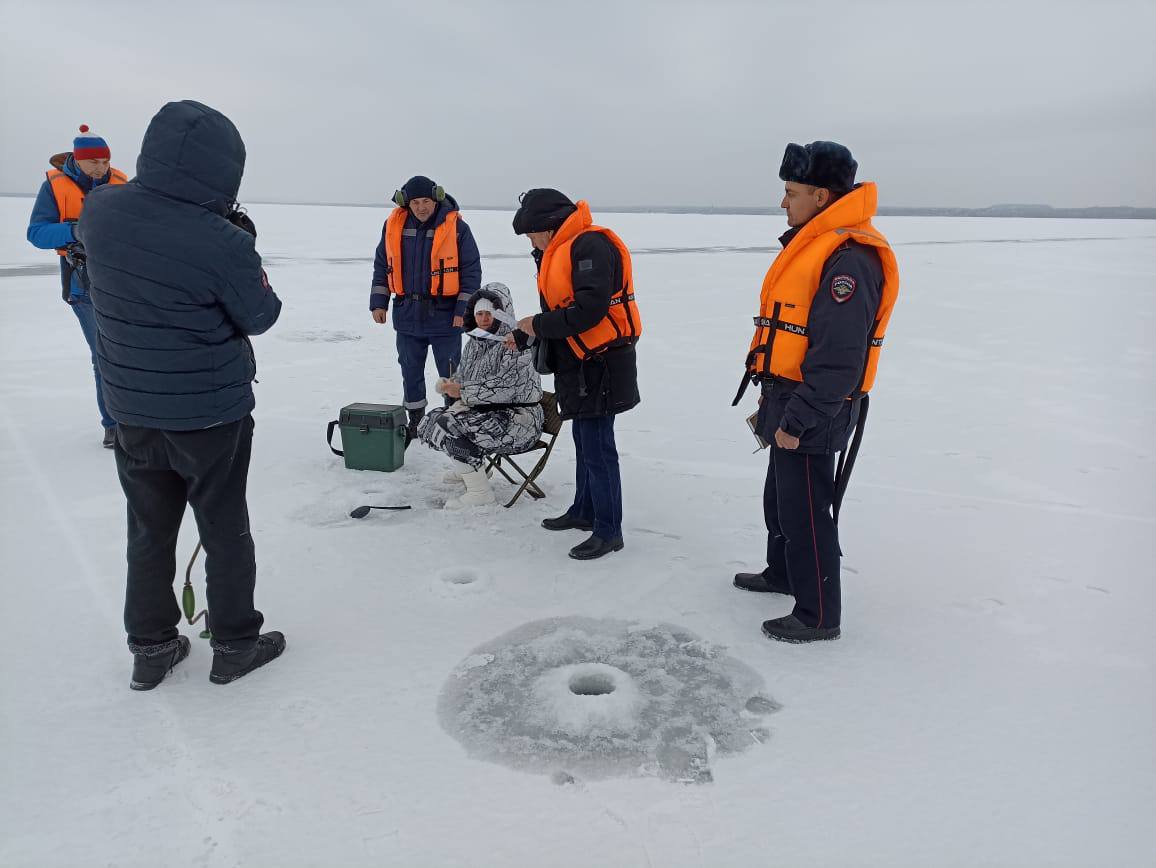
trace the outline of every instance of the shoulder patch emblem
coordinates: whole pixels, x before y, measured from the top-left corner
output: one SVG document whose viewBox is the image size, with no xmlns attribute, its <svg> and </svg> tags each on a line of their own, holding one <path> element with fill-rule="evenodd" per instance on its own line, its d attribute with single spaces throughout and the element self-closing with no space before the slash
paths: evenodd
<svg viewBox="0 0 1156 868">
<path fill-rule="evenodd" d="M 843 303 L 851 298 L 856 288 L 856 280 L 850 275 L 843 274 L 832 277 L 830 289 L 832 297 L 836 303 Z"/>
</svg>

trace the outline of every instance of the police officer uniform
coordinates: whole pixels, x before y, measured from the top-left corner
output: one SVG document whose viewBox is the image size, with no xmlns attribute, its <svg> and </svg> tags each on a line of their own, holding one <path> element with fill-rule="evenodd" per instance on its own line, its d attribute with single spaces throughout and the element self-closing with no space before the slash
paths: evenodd
<svg viewBox="0 0 1156 868">
<path fill-rule="evenodd" d="M 750 381 L 762 388 L 755 430 L 771 446 L 764 492 L 764 514 L 768 535 L 766 568 L 760 573 L 736 575 L 734 584 L 741 589 L 794 596 L 792 614 L 763 623 L 764 634 L 773 639 L 798 642 L 838 638 L 841 624 L 840 553 L 837 530 L 838 504 L 851 462 L 836 468 L 836 453 L 846 453 L 853 433 L 866 417 L 867 395 L 873 382 L 886 327 L 899 288 L 896 260 L 885 238 L 870 223 L 876 200 L 875 184 L 854 184 L 857 165 L 845 147 L 827 141 L 805 146 L 789 145 L 780 174 L 781 179 L 832 190 L 834 200 L 804 225 L 792 229 L 780 238 L 783 248 L 764 283 L 759 317 L 739 398 Z M 775 444 L 777 430 L 800 440 L 796 449 L 787 449 Z"/>
</svg>

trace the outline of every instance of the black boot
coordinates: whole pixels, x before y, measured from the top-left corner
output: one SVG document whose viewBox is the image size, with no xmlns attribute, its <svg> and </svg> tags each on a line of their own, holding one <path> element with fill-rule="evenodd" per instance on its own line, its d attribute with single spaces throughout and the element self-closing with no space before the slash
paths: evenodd
<svg viewBox="0 0 1156 868">
<path fill-rule="evenodd" d="M 418 427 L 425 414 L 425 408 L 407 409 L 408 418 L 408 422 L 406 430 L 406 446 L 417 438 Z"/>
<path fill-rule="evenodd" d="M 544 519 L 541 523 L 542 528 L 553 531 L 578 530 L 589 532 L 593 530 L 593 525 L 591 521 L 575 517 L 569 512 L 557 517 Z"/>
<path fill-rule="evenodd" d="M 840 627 L 808 627 L 792 614 L 783 617 L 763 622 L 762 629 L 764 634 L 769 638 L 781 641 L 795 643 L 806 643 L 815 641 L 839 639 L 840 633 Z"/>
<path fill-rule="evenodd" d="M 572 559 L 583 560 L 593 560 L 610 553 L 620 551 L 625 547 L 621 537 L 614 540 L 605 540 L 595 535 L 591 535 L 586 541 L 571 549 L 569 555 Z"/>
<path fill-rule="evenodd" d="M 179 636 L 174 640 L 151 645 L 129 645 L 134 655 L 134 664 L 129 688 L 140 691 L 150 690 L 156 687 L 177 664 L 187 657 L 190 649 L 190 641 L 185 636 Z"/>
<path fill-rule="evenodd" d="M 260 634 L 253 648 L 243 651 L 232 650 L 227 644 L 213 642 L 214 656 L 209 680 L 216 684 L 226 684 L 236 680 L 279 657 L 285 649 L 286 643 L 283 634 L 277 631 Z"/>
<path fill-rule="evenodd" d="M 733 585 L 737 588 L 748 591 L 760 593 L 773 593 L 791 595 L 789 588 L 768 578 L 765 573 L 739 573 L 734 576 Z"/>
</svg>

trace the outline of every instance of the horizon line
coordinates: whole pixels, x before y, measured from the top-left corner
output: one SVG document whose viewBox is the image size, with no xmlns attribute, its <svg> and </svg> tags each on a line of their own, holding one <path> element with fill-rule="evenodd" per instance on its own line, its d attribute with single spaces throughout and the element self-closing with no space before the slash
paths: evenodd
<svg viewBox="0 0 1156 868">
<path fill-rule="evenodd" d="M 1005 210 L 1038 210 L 1064 212 L 1081 211 L 1110 211 L 1147 212 L 1146 219 L 1156 219 L 1156 206 L 1107 205 L 1055 206 L 1044 203 L 1001 203 L 982 206 L 928 205 L 879 205 L 880 216 L 905 216 L 901 212 L 989 212 Z M 769 205 L 697 204 L 658 205 L 650 204 L 614 204 L 597 206 L 596 210 L 612 213 L 685 213 L 745 215 L 774 214 L 782 209 Z M 392 201 L 378 203 L 364 202 L 287 200 L 275 199 L 252 199 L 249 204 L 331 207 L 394 208 Z M 470 206 L 469 210 L 486 211 L 515 212 L 518 205 L 483 204 Z M 36 193 L 0 192 L 0 198 L 36 198 Z"/>
</svg>

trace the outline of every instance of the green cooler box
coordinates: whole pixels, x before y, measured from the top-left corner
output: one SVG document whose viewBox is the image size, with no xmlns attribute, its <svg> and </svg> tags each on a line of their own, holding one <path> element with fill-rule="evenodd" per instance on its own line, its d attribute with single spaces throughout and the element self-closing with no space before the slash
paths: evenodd
<svg viewBox="0 0 1156 868">
<path fill-rule="evenodd" d="M 330 448 L 336 455 L 343 456 L 345 465 L 348 469 L 392 472 L 403 466 L 406 443 L 406 430 L 407 414 L 402 406 L 363 403 L 355 403 L 341 409 L 339 419 L 328 423 L 327 440 Z M 343 450 L 336 449 L 332 443 L 334 428 L 340 425 Z"/>
</svg>

